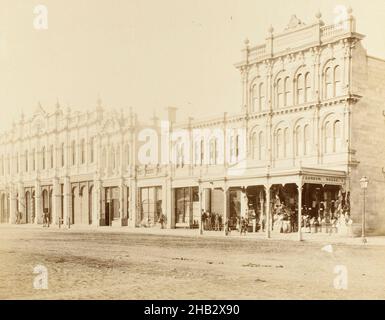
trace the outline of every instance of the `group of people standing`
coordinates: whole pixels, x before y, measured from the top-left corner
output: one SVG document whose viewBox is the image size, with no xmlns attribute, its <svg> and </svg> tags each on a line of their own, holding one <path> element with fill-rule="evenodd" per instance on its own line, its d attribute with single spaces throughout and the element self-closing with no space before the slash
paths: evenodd
<svg viewBox="0 0 385 320">
<path fill-rule="evenodd" d="M 202 224 L 203 230 L 212 231 L 222 231 L 224 227 L 222 215 L 215 213 L 207 212 L 202 210 Z"/>
<path fill-rule="evenodd" d="M 241 235 L 245 235 L 248 231 L 249 227 L 249 219 L 246 217 L 236 217 L 235 221 L 228 219 L 224 220 L 221 214 L 208 212 L 202 210 L 202 229 L 206 231 L 221 231 L 225 230 L 226 234 L 230 234 L 233 229 L 238 230 Z"/>
</svg>

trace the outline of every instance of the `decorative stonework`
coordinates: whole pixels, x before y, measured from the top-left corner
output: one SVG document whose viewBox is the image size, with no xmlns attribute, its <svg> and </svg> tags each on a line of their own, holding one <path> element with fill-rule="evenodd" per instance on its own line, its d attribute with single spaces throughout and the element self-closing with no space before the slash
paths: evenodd
<svg viewBox="0 0 385 320">
<path fill-rule="evenodd" d="M 306 26 L 305 25 L 300 19 L 298 19 L 296 15 L 292 15 L 290 20 L 286 28 L 286 30 L 295 29 L 302 26 Z"/>
</svg>

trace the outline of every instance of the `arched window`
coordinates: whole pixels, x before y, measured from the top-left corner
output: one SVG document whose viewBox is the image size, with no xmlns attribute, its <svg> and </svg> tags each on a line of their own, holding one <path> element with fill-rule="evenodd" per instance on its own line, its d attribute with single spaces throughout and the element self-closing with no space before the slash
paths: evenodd
<svg viewBox="0 0 385 320">
<path fill-rule="evenodd" d="M 72 165 L 74 166 L 76 163 L 76 144 L 74 140 L 73 140 L 71 144 L 71 155 Z"/>
<path fill-rule="evenodd" d="M 25 150 L 25 172 L 28 172 L 29 170 L 29 163 L 28 150 Z"/>
<path fill-rule="evenodd" d="M 282 129 L 278 129 L 276 138 L 277 140 L 276 144 L 276 148 L 277 152 L 276 151 L 277 157 L 277 159 L 281 159 L 283 157 L 284 147 L 284 142 L 283 131 Z"/>
<path fill-rule="evenodd" d="M 333 152 L 338 152 L 340 151 L 341 143 L 341 122 L 338 120 L 334 122 L 333 131 Z"/>
<path fill-rule="evenodd" d="M 104 146 L 102 153 L 102 168 L 106 168 L 107 166 L 107 152 L 105 147 Z"/>
<path fill-rule="evenodd" d="M 291 106 L 292 104 L 291 84 L 290 78 L 288 77 L 286 77 L 284 83 L 284 106 Z"/>
<path fill-rule="evenodd" d="M 19 153 L 16 153 L 15 157 L 16 165 L 16 173 L 19 173 Z"/>
<path fill-rule="evenodd" d="M 311 79 L 309 71 L 305 76 L 305 96 L 304 98 L 305 102 L 309 102 L 311 99 Z"/>
<path fill-rule="evenodd" d="M 341 70 L 340 66 L 336 65 L 334 69 L 334 96 L 338 96 L 341 95 L 342 91 L 341 82 Z"/>
<path fill-rule="evenodd" d="M 310 152 L 311 145 L 310 142 L 310 129 L 309 125 L 305 125 L 304 130 L 304 148 L 303 146 L 304 151 L 304 155 L 308 155 Z"/>
<path fill-rule="evenodd" d="M 61 148 L 61 166 L 64 167 L 65 165 L 65 145 L 66 144 L 62 143 Z"/>
<path fill-rule="evenodd" d="M 302 74 L 299 74 L 297 77 L 296 81 L 297 91 L 297 104 L 303 104 L 304 102 L 304 78 Z"/>
<path fill-rule="evenodd" d="M 85 141 L 83 138 L 81 141 L 80 152 L 81 164 L 84 164 L 85 162 Z"/>
<path fill-rule="evenodd" d="M 265 159 L 265 144 L 264 133 L 261 131 L 259 134 L 259 156 L 258 154 L 259 160 L 261 160 Z"/>
<path fill-rule="evenodd" d="M 252 109 L 255 113 L 259 108 L 259 100 L 258 87 L 255 83 L 252 88 Z"/>
<path fill-rule="evenodd" d="M 204 155 L 205 157 L 204 152 L 205 151 L 204 148 L 205 148 L 204 144 L 204 140 L 202 139 L 201 138 L 200 145 L 200 162 L 202 166 L 204 162 Z"/>
<path fill-rule="evenodd" d="M 125 149 L 126 164 L 127 166 L 130 165 L 130 148 L 129 144 L 126 144 Z"/>
<path fill-rule="evenodd" d="M 42 169 L 45 170 L 46 168 L 46 149 L 44 146 L 42 149 L 42 156 L 41 154 L 42 158 Z"/>
<path fill-rule="evenodd" d="M 290 129 L 286 128 L 284 130 L 284 137 L 283 135 L 284 143 L 284 153 L 283 155 L 285 159 L 289 154 L 290 147 L 289 134 L 289 130 Z"/>
<path fill-rule="evenodd" d="M 194 144 L 194 165 L 196 165 L 200 164 L 200 154 L 199 145 L 199 141 L 195 141 Z"/>
<path fill-rule="evenodd" d="M 120 148 L 121 147 L 117 146 L 116 153 L 116 168 L 118 168 L 119 170 L 120 164 Z"/>
<path fill-rule="evenodd" d="M 94 163 L 95 149 L 95 139 L 96 138 L 92 137 L 91 136 L 89 144 L 90 148 L 90 155 L 89 153 L 90 159 L 90 163 Z"/>
<path fill-rule="evenodd" d="M 36 169 L 36 151 L 34 148 L 32 151 L 32 170 L 35 171 Z"/>
<path fill-rule="evenodd" d="M 110 153 L 110 167 L 109 165 L 110 169 L 112 165 L 112 169 L 115 169 L 116 162 L 115 161 L 115 150 L 113 146 L 111 146 Z"/>
<path fill-rule="evenodd" d="M 258 140 L 258 136 L 256 132 L 254 132 L 252 136 L 252 157 L 255 161 L 256 160 L 259 158 L 259 149 Z"/>
<path fill-rule="evenodd" d="M 54 148 L 52 144 L 50 147 L 50 168 L 52 169 L 54 166 Z"/>
<path fill-rule="evenodd" d="M 325 96 L 324 94 L 325 99 L 329 99 L 333 97 L 333 73 L 332 68 L 328 67 L 325 71 L 325 85 L 324 83 Z"/>
<path fill-rule="evenodd" d="M 295 130 L 295 156 L 298 157 L 301 155 L 301 144 L 302 146 L 301 139 L 301 127 L 299 126 L 297 126 Z"/>
<path fill-rule="evenodd" d="M 276 102 L 277 108 L 283 107 L 283 90 L 283 83 L 282 79 L 278 79 L 276 84 L 277 96 L 276 94 L 277 104 Z"/>
<path fill-rule="evenodd" d="M 240 137 L 241 136 L 237 135 L 235 137 L 235 157 L 237 161 L 239 157 L 240 145 Z"/>
<path fill-rule="evenodd" d="M 210 164 L 215 165 L 217 162 L 217 142 L 215 138 L 212 138 L 210 142 Z"/>
<path fill-rule="evenodd" d="M 265 108 L 265 88 L 264 83 L 260 83 L 259 86 L 259 111 L 264 110 Z"/>
<path fill-rule="evenodd" d="M 324 130 L 324 142 L 325 148 L 324 146 L 325 153 L 331 153 L 333 149 L 333 127 L 332 123 L 328 121 L 329 122 L 326 122 Z"/>
</svg>

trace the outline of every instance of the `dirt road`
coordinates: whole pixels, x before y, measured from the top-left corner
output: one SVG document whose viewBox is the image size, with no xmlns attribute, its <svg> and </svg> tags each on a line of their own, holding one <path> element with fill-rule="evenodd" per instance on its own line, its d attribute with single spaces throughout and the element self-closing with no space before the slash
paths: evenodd
<svg viewBox="0 0 385 320">
<path fill-rule="evenodd" d="M 362 299 L 385 299 L 385 246 L 354 246 L 342 244 L 333 245 L 333 253 L 321 250 L 326 243 L 317 243 L 286 241 L 276 241 L 207 237 L 164 236 L 124 232 L 104 232 L 30 228 L 21 228 L 0 226 L 0 299 L 7 299 Z M 38 290 L 33 288 L 34 277 L 33 268 L 38 265 L 46 266 L 48 273 L 48 290 Z M 337 279 L 344 279 L 345 274 L 339 273 L 346 267 L 347 290 L 335 288 L 334 282 L 341 284 Z"/>
</svg>

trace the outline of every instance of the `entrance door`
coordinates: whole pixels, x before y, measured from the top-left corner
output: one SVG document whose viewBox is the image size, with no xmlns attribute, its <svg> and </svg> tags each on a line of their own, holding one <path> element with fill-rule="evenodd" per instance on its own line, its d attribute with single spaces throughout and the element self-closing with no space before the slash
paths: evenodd
<svg viewBox="0 0 385 320">
<path fill-rule="evenodd" d="M 110 226 L 110 204 L 111 203 L 107 202 L 105 204 L 105 224 L 106 226 Z"/>
</svg>

